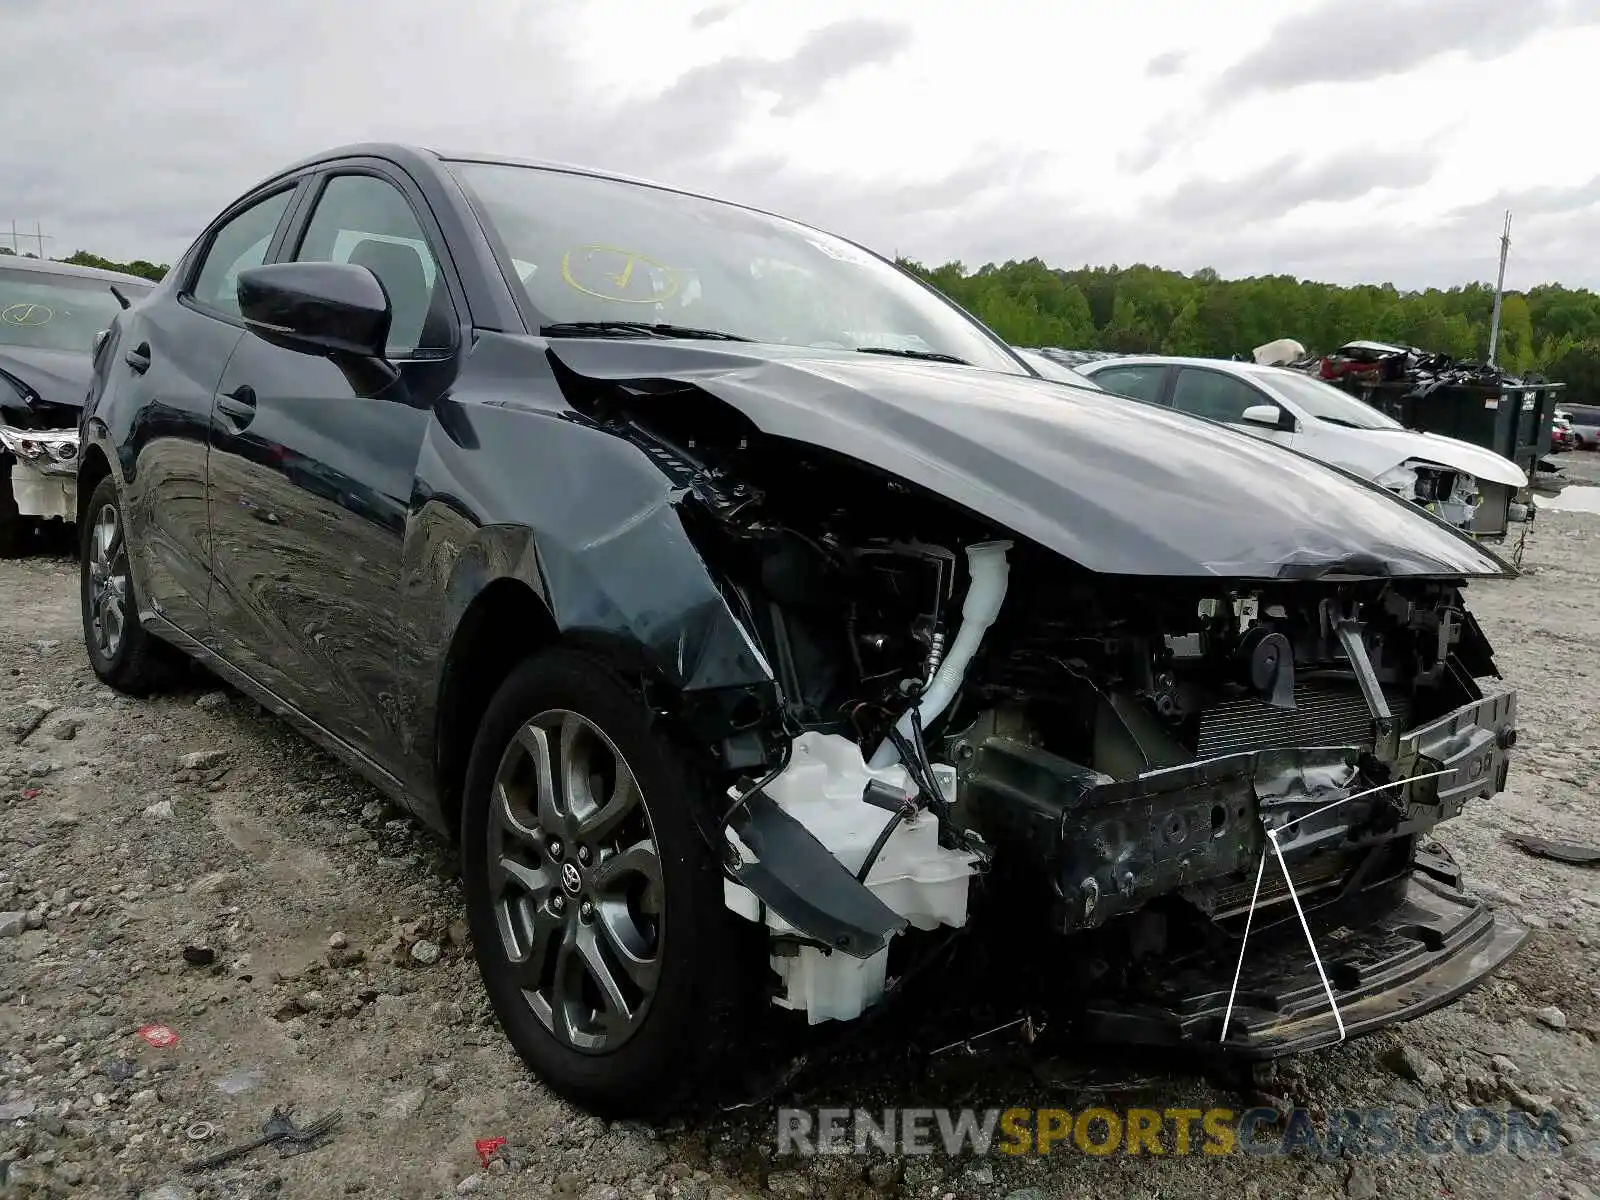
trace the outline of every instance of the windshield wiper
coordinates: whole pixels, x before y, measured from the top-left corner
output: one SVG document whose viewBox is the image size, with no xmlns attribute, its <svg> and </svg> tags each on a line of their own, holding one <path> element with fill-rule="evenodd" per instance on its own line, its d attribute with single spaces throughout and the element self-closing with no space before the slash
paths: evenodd
<svg viewBox="0 0 1600 1200">
<path fill-rule="evenodd" d="M 539 331 L 541 335 L 550 337 L 599 336 L 627 336 L 736 341 L 747 342 L 751 339 L 722 331 L 697 328 L 664 323 L 596 320 L 558 323 L 542 326 Z"/>
<path fill-rule="evenodd" d="M 1362 425 L 1356 422 L 1332 416 L 1319 416 L 1318 419 L 1328 423 L 1347 428 L 1358 429 L 1383 429 L 1388 427 Z"/>
<path fill-rule="evenodd" d="M 901 357 L 960 365 L 971 365 L 968 361 L 952 355 L 934 351 L 885 347 L 858 347 L 856 352 Z"/>
</svg>

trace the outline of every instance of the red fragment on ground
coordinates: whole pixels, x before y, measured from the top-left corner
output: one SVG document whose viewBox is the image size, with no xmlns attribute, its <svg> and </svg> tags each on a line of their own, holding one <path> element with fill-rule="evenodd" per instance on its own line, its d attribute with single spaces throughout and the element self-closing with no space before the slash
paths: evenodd
<svg viewBox="0 0 1600 1200">
<path fill-rule="evenodd" d="M 487 1168 L 490 1164 L 490 1157 L 494 1151 L 504 1146 L 507 1140 L 503 1137 L 494 1137 L 485 1139 L 478 1139 L 475 1143 L 475 1148 L 480 1158 L 483 1167 Z"/>
<path fill-rule="evenodd" d="M 141 1027 L 137 1032 L 142 1039 L 151 1046 L 157 1048 L 165 1048 L 177 1044 L 179 1040 L 179 1035 L 167 1026 L 159 1024 L 152 1024 Z"/>
</svg>

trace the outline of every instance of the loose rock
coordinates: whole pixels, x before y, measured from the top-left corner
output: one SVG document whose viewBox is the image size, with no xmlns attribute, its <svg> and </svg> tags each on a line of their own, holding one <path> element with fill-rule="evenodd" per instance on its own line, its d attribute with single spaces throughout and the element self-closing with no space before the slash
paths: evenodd
<svg viewBox="0 0 1600 1200">
<path fill-rule="evenodd" d="M 1349 1200 L 1376 1200 L 1378 1193 L 1376 1178 L 1371 1169 L 1363 1164 L 1357 1163 L 1351 1166 L 1345 1182 L 1345 1192 Z"/>
<path fill-rule="evenodd" d="M 32 1117 L 37 1107 L 36 1101 L 30 1098 L 0 1104 L 0 1122 L 12 1121 Z"/>
<path fill-rule="evenodd" d="M 214 749 L 185 753 L 180 760 L 180 768 L 187 770 L 204 770 L 219 766 L 226 762 L 229 756 L 229 751 L 221 749 Z"/>
<path fill-rule="evenodd" d="M 1540 1009 L 1535 1015 L 1540 1023 L 1553 1030 L 1562 1031 L 1568 1028 L 1567 1018 L 1560 1008 L 1551 1006 Z"/>
<path fill-rule="evenodd" d="M 1444 1072 L 1436 1063 L 1407 1043 L 1401 1043 L 1385 1050 L 1382 1056 L 1383 1063 L 1396 1074 L 1426 1088 L 1434 1087 L 1443 1082 Z"/>
</svg>

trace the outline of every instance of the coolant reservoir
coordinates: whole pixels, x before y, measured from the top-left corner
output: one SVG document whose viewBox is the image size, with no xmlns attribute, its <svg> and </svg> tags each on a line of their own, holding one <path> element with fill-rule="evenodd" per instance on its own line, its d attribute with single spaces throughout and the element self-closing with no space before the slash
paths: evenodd
<svg viewBox="0 0 1600 1200">
<path fill-rule="evenodd" d="M 856 875 L 891 814 L 862 800 L 868 781 L 876 781 L 909 798 L 919 791 L 901 764 L 876 769 L 868 767 L 858 744 L 840 735 L 805 732 L 794 740 L 790 765 L 763 790 L 783 810 L 806 827 L 851 873 Z M 917 928 L 932 929 L 940 925 L 959 926 L 965 923 L 968 887 L 977 856 L 939 846 L 937 820 L 926 810 L 898 825 L 875 861 L 865 883 L 887 906 Z M 936 763 L 934 768 L 947 799 L 954 796 L 954 768 Z"/>
</svg>

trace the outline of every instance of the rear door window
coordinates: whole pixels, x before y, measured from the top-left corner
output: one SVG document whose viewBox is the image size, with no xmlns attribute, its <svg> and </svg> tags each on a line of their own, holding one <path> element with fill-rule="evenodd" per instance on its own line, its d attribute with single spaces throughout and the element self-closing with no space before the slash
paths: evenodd
<svg viewBox="0 0 1600 1200">
<path fill-rule="evenodd" d="M 1160 403 L 1167 367 L 1160 365 L 1131 365 L 1106 369 L 1093 373 L 1092 378 L 1095 383 L 1111 392 L 1150 403 Z"/>
</svg>

